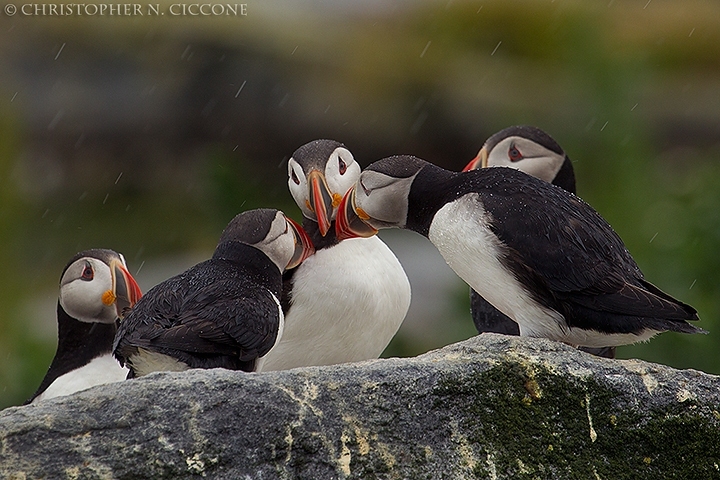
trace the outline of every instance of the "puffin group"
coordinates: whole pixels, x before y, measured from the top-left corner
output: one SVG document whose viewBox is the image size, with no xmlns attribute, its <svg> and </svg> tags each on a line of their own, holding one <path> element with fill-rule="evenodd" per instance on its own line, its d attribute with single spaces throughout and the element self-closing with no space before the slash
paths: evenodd
<svg viewBox="0 0 720 480">
<path fill-rule="evenodd" d="M 146 375 L 156 371 L 179 371 L 195 368 L 224 368 L 248 373 L 360 361 L 379 357 L 404 320 L 411 301 L 410 283 L 397 257 L 375 234 L 382 228 L 405 228 L 425 236 L 471 289 L 471 317 L 478 331 L 552 339 L 600 356 L 613 358 L 616 346 L 644 341 L 661 332 L 706 333 L 689 322 L 699 319 L 696 310 L 649 283 L 613 228 L 591 207 L 576 195 L 572 162 L 554 139 L 534 126 L 511 126 L 489 137 L 476 156 L 461 172 L 449 171 L 414 156 L 398 155 L 378 160 L 363 170 L 342 142 L 318 139 L 298 148 L 288 161 L 288 187 L 303 216 L 301 225 L 274 208 L 257 209 L 240 213 L 224 228 L 212 257 L 153 287 L 143 296 L 120 253 L 100 248 L 77 253 L 62 271 L 57 311 L 58 348 L 46 375 L 28 404 L 98 385 Z"/>
</svg>

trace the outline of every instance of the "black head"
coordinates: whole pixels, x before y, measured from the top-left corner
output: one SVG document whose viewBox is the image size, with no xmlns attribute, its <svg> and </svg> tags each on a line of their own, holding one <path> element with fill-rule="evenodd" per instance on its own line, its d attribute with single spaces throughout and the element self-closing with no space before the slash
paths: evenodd
<svg viewBox="0 0 720 480">
<path fill-rule="evenodd" d="M 505 128 L 495 133 L 486 140 L 484 146 L 490 153 L 499 143 L 508 138 L 513 137 L 523 138 L 531 141 L 553 152 L 564 156 L 565 153 L 558 143 L 547 133 L 541 129 L 534 126 L 526 125 L 518 125 Z"/>
<path fill-rule="evenodd" d="M 338 141 L 327 139 L 319 139 L 307 143 L 295 150 L 291 158 L 301 167 L 305 173 L 313 169 L 324 170 L 328 160 L 335 151 L 339 148 L 346 149 L 345 145 Z"/>
<path fill-rule="evenodd" d="M 336 223 L 336 236 L 341 239 L 360 236 L 365 237 L 374 235 L 379 228 L 405 227 L 407 222 L 410 192 L 414 180 L 418 173 L 425 168 L 442 169 L 416 157 L 403 155 L 390 157 L 374 162 L 363 171 L 355 185 L 345 196 L 338 209 L 338 217 Z"/>
<path fill-rule="evenodd" d="M 379 160 L 373 163 L 366 168 L 360 176 L 361 181 L 364 174 L 370 171 L 379 173 L 387 177 L 397 179 L 401 179 L 413 177 L 423 168 L 431 164 L 430 163 L 417 157 L 406 155 L 396 155 Z"/>
<path fill-rule="evenodd" d="M 252 246 L 260 250 L 277 265 L 280 271 L 296 266 L 314 252 L 312 243 L 302 227 L 287 217 L 280 210 L 264 208 L 247 211 L 236 215 L 226 227 L 221 236 L 216 249 L 216 257 L 220 251 L 225 252 L 228 244 L 239 243 Z"/>
<path fill-rule="evenodd" d="M 350 189 L 357 179 L 360 173 L 360 167 L 350 152 L 342 143 L 332 140 L 316 140 L 298 148 L 288 162 L 288 187 L 295 201 L 300 208 L 304 217 L 317 223 L 321 235 L 325 236 L 336 216 L 336 209 L 345 193 Z"/>
<path fill-rule="evenodd" d="M 464 171 L 487 167 L 504 166 L 516 169 L 547 182 L 555 184 L 571 192 L 575 193 L 575 179 L 572 164 L 560 146 L 549 134 L 534 126 L 521 125 L 509 127 L 500 131 L 488 138 L 476 157 L 465 167 Z"/>
<path fill-rule="evenodd" d="M 233 241 L 244 243 L 250 245 L 256 244 L 266 239 L 273 225 L 273 223 L 282 212 L 275 209 L 262 208 L 243 212 L 235 216 L 227 225 L 221 235 L 218 244 Z"/>
</svg>

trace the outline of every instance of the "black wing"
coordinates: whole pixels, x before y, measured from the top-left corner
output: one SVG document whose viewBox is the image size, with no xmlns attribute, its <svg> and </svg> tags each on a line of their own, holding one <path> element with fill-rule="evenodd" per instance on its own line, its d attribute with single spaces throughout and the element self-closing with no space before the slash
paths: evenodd
<svg viewBox="0 0 720 480">
<path fill-rule="evenodd" d="M 576 313 L 580 316 L 579 322 L 588 321 L 591 325 L 577 325 L 593 329 L 594 320 L 586 315 L 588 310 L 626 316 L 680 321 L 685 327 L 677 325 L 672 328 L 665 325 L 662 329 L 698 329 L 686 324 L 683 320 L 697 320 L 697 313 L 693 308 L 676 300 L 645 281 L 642 273 L 619 237 L 605 220 L 581 199 L 561 189 L 514 170 L 497 168 L 492 193 L 478 189 L 484 207 L 492 217 L 492 229 L 507 247 L 504 261 L 516 271 L 521 281 L 544 293 L 537 300 L 566 314 L 566 318 L 571 325 Z"/>
<path fill-rule="evenodd" d="M 121 361 L 139 346 L 177 358 L 192 367 L 211 368 L 217 366 L 229 368 L 250 362 L 267 353 L 275 343 L 280 323 L 279 306 L 271 293 L 264 287 L 237 275 L 224 276 L 214 271 L 205 273 L 201 276 L 190 272 L 169 280 L 157 292 L 149 291 L 143 299 L 148 298 L 140 308 L 134 310 L 125 318 L 129 321 L 115 339 L 115 353 Z"/>
<path fill-rule="evenodd" d="M 279 307 L 269 291 L 260 287 L 246 287 L 240 290 L 231 285 L 219 285 L 215 283 L 211 291 L 200 291 L 185 300 L 181 313 L 170 328 L 157 328 L 146 335 L 147 345 L 174 349 L 197 354 L 215 354 L 234 355 L 242 361 L 250 361 L 267 353 L 274 344 L 278 332 L 280 319 Z"/>
</svg>

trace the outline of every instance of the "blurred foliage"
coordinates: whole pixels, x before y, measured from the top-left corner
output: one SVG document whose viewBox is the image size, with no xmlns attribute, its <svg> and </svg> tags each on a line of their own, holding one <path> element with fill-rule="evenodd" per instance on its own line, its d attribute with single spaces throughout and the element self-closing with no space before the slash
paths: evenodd
<svg viewBox="0 0 720 480">
<path fill-rule="evenodd" d="M 34 333 L 39 323 L 50 324 L 55 319 L 28 319 L 35 311 L 27 305 L 55 298 L 60 269 L 74 252 L 89 247 L 112 247 L 124 253 L 134 273 L 148 260 L 189 251 L 210 252 L 226 222 L 241 210 L 263 206 L 276 207 L 300 217 L 286 190 L 286 159 L 299 144 L 327 136 L 345 142 L 362 164 L 394 153 L 413 153 L 450 168 L 461 169 L 490 134 L 511 124 L 536 124 L 553 135 L 575 163 L 579 194 L 612 223 L 651 282 L 698 309 L 708 336 L 664 334 L 645 344 L 618 348 L 619 355 L 720 374 L 719 340 L 720 324 L 720 161 L 720 5 L 716 2 L 535 0 L 467 1 L 398 3 L 395 8 L 363 9 L 356 3 L 324 9 L 293 3 L 290 9 L 252 1 L 245 18 L 80 18 L 0 17 L 0 272 L 0 408 L 22 402 L 38 384 L 55 350 L 51 336 Z M 457 291 L 457 306 L 420 343 L 408 341 L 401 330 L 385 355 L 413 355 L 471 335 L 466 288 Z"/>
</svg>

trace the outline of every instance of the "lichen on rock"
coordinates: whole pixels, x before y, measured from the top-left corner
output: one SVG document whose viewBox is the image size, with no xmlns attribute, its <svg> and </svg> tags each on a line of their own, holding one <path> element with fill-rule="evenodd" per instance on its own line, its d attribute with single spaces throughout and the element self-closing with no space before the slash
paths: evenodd
<svg viewBox="0 0 720 480">
<path fill-rule="evenodd" d="M 474 478 L 511 479 L 669 479 L 720 478 L 720 378 L 691 370 L 683 371 L 639 361 L 599 359 L 552 341 L 487 334 L 417 357 L 248 375 L 219 369 L 158 374 L 93 389 L 29 406 L 8 408 L 0 413 L 0 478 L 80 478 L 149 479 L 167 478 L 440 479 Z"/>
</svg>

